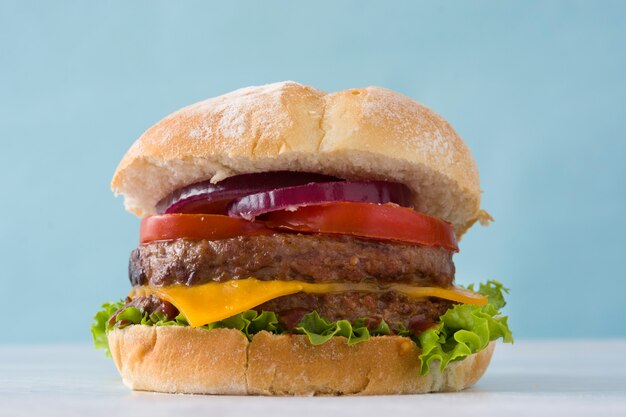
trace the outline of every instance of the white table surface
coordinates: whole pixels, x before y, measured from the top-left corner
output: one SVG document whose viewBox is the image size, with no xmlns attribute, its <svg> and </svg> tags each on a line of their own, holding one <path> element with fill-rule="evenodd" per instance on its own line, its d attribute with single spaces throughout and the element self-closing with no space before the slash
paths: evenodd
<svg viewBox="0 0 626 417">
<path fill-rule="evenodd" d="M 173 395 L 129 391 L 121 382 L 112 362 L 87 345 L 0 346 L 0 416 L 75 416 L 138 417 L 243 416 L 247 417 L 280 416 L 315 417 L 348 416 L 447 416 L 493 416 L 506 417 L 514 415 L 535 416 L 543 415 L 592 416 L 626 416 L 626 340 L 607 341 L 518 341 L 514 346 L 498 344 L 491 366 L 481 381 L 474 387 L 465 392 L 408 396 L 283 398 Z"/>
</svg>

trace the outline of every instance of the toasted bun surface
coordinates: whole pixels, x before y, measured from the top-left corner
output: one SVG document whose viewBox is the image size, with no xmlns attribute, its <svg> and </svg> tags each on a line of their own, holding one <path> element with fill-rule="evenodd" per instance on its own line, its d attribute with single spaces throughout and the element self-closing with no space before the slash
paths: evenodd
<svg viewBox="0 0 626 417">
<path fill-rule="evenodd" d="M 334 337 L 324 345 L 312 346 L 303 335 L 275 335 L 261 331 L 249 342 L 240 331 L 231 329 L 215 329 L 211 331 L 189 327 L 136 325 L 110 331 L 108 338 L 113 358 L 125 384 L 131 389 L 178 393 L 213 394 L 306 395 L 358 395 L 407 394 L 461 390 L 472 385 L 482 376 L 490 361 L 496 343 L 491 343 L 487 348 L 458 362 L 453 362 L 441 373 L 434 362 L 428 375 L 419 376 L 419 348 L 409 339 L 397 336 L 374 337 L 368 341 L 349 346 L 344 337 Z"/>
<path fill-rule="evenodd" d="M 330 94 L 293 82 L 282 82 L 263 86 L 245 88 L 183 108 L 162 120 L 147 131 L 133 144 L 118 166 L 111 184 L 114 193 L 125 195 L 125 208 L 140 216 L 154 214 L 156 203 L 177 188 L 207 179 L 217 182 L 229 176 L 244 173 L 285 170 L 325 173 L 349 179 L 379 179 L 401 182 L 410 187 L 414 193 L 413 204 L 416 210 L 445 219 L 454 225 L 458 238 L 476 221 L 489 219 L 489 215 L 480 209 L 480 186 L 476 164 L 468 148 L 447 121 L 426 107 L 403 95 L 378 87 L 352 89 Z"/>
</svg>

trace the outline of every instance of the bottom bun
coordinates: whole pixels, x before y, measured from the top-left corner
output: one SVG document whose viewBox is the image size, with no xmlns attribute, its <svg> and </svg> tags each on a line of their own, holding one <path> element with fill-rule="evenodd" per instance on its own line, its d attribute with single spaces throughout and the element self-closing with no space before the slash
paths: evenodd
<svg viewBox="0 0 626 417">
<path fill-rule="evenodd" d="M 426 376 L 420 376 L 420 349 L 409 338 L 397 336 L 381 336 L 350 346 L 343 337 L 334 337 L 323 345 L 313 346 L 304 335 L 275 335 L 264 331 L 256 334 L 250 342 L 240 331 L 231 329 L 215 329 L 210 331 L 192 327 L 132 325 L 123 329 L 114 329 L 107 335 L 113 358 L 125 384 L 131 389 L 172 393 L 256 395 L 362 395 L 407 394 L 447 391 L 458 391 L 473 385 L 484 373 L 490 361 L 495 345 L 494 341 L 485 349 L 460 361 L 449 364 L 442 373 L 434 362 Z"/>
</svg>

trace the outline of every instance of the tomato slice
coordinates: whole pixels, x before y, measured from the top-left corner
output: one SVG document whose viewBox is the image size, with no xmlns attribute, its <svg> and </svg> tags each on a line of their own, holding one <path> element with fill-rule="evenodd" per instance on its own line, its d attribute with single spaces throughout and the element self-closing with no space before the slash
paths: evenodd
<svg viewBox="0 0 626 417">
<path fill-rule="evenodd" d="M 185 238 L 198 240 L 202 239 L 215 240 L 241 236 L 272 234 L 276 232 L 268 228 L 263 223 L 252 222 L 237 218 L 233 218 L 223 215 L 199 214 L 165 214 L 149 216 L 143 219 L 140 226 L 140 242 L 145 243 L 158 240 L 169 240 Z"/>
<path fill-rule="evenodd" d="M 410 209 L 391 204 L 380 204 L 349 202 L 336 202 L 329 204 L 301 207 L 294 211 L 280 211 L 269 213 L 266 220 L 266 225 L 270 228 L 301 232 L 328 234 L 338 234 L 418 244 L 422 245 L 443 247 L 448 250 L 458 252 L 458 247 L 452 225 L 444 221 Z"/>
<path fill-rule="evenodd" d="M 265 223 L 252 221 L 215 214 L 182 214 L 178 213 L 149 216 L 142 220 L 140 228 L 140 242 L 145 243 L 158 240 L 170 240 L 182 238 L 198 240 L 202 239 L 215 240 L 241 236 L 265 235 L 283 231 L 340 235 L 345 235 L 439 247 L 458 252 L 458 248 L 452 225 L 439 219 L 393 204 L 380 204 L 349 202 L 336 202 L 321 205 L 301 207 L 294 211 L 278 211 L 267 214 Z"/>
</svg>

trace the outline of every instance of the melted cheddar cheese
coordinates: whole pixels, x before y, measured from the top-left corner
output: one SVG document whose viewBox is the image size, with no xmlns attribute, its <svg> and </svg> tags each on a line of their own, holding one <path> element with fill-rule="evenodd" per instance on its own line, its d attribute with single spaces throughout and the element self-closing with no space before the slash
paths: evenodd
<svg viewBox="0 0 626 417">
<path fill-rule="evenodd" d="M 238 280 L 233 280 L 221 283 L 209 283 L 196 286 L 179 285 L 159 287 L 147 286 L 135 287 L 129 295 L 131 298 L 154 295 L 173 304 L 185 317 L 191 326 L 196 327 L 221 320 L 255 307 L 275 298 L 300 292 L 316 294 L 335 293 L 352 291 L 363 292 L 377 292 L 394 291 L 413 298 L 434 297 L 445 299 L 460 303 L 482 305 L 487 304 L 487 298 L 481 295 L 468 290 L 456 287 L 445 288 L 433 287 L 423 287 L 407 284 L 390 284 L 382 287 L 372 283 L 310 283 L 299 281 L 263 281 L 252 278 Z"/>
</svg>

